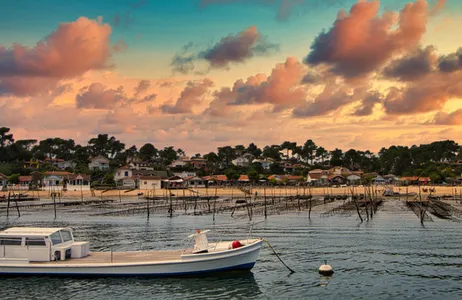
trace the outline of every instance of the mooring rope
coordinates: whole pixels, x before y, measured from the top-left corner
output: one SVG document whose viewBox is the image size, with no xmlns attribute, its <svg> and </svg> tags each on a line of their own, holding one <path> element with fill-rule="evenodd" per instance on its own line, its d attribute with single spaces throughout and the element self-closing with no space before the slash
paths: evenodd
<svg viewBox="0 0 462 300">
<path fill-rule="evenodd" d="M 272 246 L 266 239 L 262 239 L 270 248 L 282 264 L 289 270 L 291 274 L 294 273 L 295 273 L 295 271 L 285 264 L 283 260 L 280 257 Z"/>
</svg>

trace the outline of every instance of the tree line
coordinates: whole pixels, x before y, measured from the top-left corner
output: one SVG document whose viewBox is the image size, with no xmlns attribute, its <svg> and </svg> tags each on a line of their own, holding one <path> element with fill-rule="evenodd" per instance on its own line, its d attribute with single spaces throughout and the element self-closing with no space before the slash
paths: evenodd
<svg viewBox="0 0 462 300">
<path fill-rule="evenodd" d="M 254 144 L 217 147 L 217 151 L 202 155 L 198 153 L 189 156 L 204 158 L 207 163 L 207 167 L 199 171 L 199 175 L 218 174 L 253 174 L 283 174 L 284 172 L 279 162 L 283 160 L 304 165 L 308 168 L 295 168 L 292 174 L 305 176 L 310 169 L 343 166 L 353 171 L 374 172 L 385 175 L 390 173 L 399 176 L 429 176 L 435 181 L 442 181 L 449 177 L 461 176 L 461 170 L 459 166 L 451 164 L 461 158 L 461 146 L 453 140 L 438 141 L 428 144 L 408 146 L 396 146 L 384 147 L 376 154 L 370 151 L 351 149 L 344 151 L 338 148 L 329 150 L 317 145 L 313 140 L 309 139 L 300 146 L 297 142 L 285 141 L 281 144 L 267 145 L 261 148 Z M 67 161 L 72 160 L 76 165 L 71 171 L 77 173 L 92 173 L 88 168 L 89 158 L 100 155 L 109 158 L 112 169 L 125 165 L 127 161 L 135 159 L 147 162 L 159 170 L 166 170 L 168 165 L 173 161 L 186 154 L 182 149 L 169 146 L 159 149 L 151 143 L 147 143 L 138 149 L 135 144 L 129 147 L 115 137 L 107 134 L 100 134 L 89 140 L 86 145 L 77 144 L 73 139 L 49 138 L 40 141 L 32 139 L 16 140 L 8 127 L 0 127 L 0 172 L 8 175 L 13 173 L 26 174 L 30 171 L 23 169 L 23 162 L 31 160 L 62 159 Z M 244 155 L 252 159 L 264 159 L 273 161 L 269 170 L 265 170 L 260 162 L 253 163 L 245 167 L 237 167 L 232 164 L 232 160 Z M 192 169 L 190 165 L 179 169 Z M 43 168 L 54 168 L 49 165 L 44 165 Z"/>
</svg>

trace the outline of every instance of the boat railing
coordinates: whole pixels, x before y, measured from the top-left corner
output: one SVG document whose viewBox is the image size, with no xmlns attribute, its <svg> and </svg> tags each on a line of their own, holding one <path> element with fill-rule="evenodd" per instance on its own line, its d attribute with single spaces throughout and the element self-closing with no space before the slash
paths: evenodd
<svg viewBox="0 0 462 300">
<path fill-rule="evenodd" d="M 103 252 L 110 252 L 111 264 L 113 261 L 113 247 L 103 247 L 105 248 L 101 248 L 100 251 Z"/>
</svg>

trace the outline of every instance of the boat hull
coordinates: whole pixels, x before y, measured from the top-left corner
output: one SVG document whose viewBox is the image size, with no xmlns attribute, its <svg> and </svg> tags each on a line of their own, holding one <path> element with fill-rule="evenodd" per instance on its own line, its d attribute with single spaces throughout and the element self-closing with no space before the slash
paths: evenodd
<svg viewBox="0 0 462 300">
<path fill-rule="evenodd" d="M 211 253 L 183 255 L 180 260 L 164 261 L 154 261 L 118 263 L 114 262 L 96 263 L 68 263 L 64 262 L 56 263 L 18 263 L 12 262 L 4 263 L 0 262 L 0 275 L 37 275 L 60 276 L 166 276 L 189 276 L 220 272 L 240 270 L 248 270 L 252 269 L 256 262 L 261 248 L 262 240 L 257 241 L 241 248 Z"/>
</svg>

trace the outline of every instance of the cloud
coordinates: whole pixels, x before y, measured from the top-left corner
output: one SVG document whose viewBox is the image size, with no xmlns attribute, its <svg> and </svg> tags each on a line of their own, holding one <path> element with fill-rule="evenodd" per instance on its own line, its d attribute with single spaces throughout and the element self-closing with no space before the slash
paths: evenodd
<svg viewBox="0 0 462 300">
<path fill-rule="evenodd" d="M 435 72 L 428 75 L 417 81 L 410 83 L 404 88 L 391 87 L 383 103 L 386 113 L 394 115 L 424 113 L 437 110 L 441 110 L 446 102 L 452 98 L 462 97 L 462 71 L 458 71 L 454 73 L 447 73 Z"/>
<path fill-rule="evenodd" d="M 413 81 L 426 75 L 433 71 L 437 60 L 437 57 L 435 53 L 435 48 L 432 46 L 428 46 L 424 49 L 420 48 L 412 52 L 405 56 L 400 58 L 393 61 L 384 69 L 383 74 L 386 78 L 397 79 L 401 81 Z"/>
<path fill-rule="evenodd" d="M 314 100 L 308 102 L 297 107 L 293 110 L 292 115 L 297 118 L 301 118 L 319 116 L 325 115 L 338 109 L 346 105 L 359 100 L 366 95 L 363 88 L 352 89 L 345 86 L 337 87 L 337 84 L 329 84 L 324 87 L 322 92 L 316 96 Z"/>
<path fill-rule="evenodd" d="M 123 40 L 119 40 L 113 45 L 112 46 L 112 50 L 114 53 L 118 53 L 125 52 L 128 48 L 128 44 Z"/>
<path fill-rule="evenodd" d="M 118 89 L 107 89 L 103 84 L 99 83 L 92 83 L 91 85 L 84 88 L 76 96 L 76 107 L 80 109 L 112 109 L 128 100 L 123 90 L 123 87 L 119 87 Z"/>
<path fill-rule="evenodd" d="M 449 73 L 457 71 L 462 69 L 462 48 L 460 48 L 454 53 L 453 53 L 439 57 L 438 67 L 440 71 Z"/>
<path fill-rule="evenodd" d="M 435 114 L 434 118 L 432 123 L 438 125 L 462 125 L 462 109 L 459 109 L 451 113 L 439 112 Z"/>
<path fill-rule="evenodd" d="M 151 86 L 151 82 L 148 80 L 140 80 L 137 86 L 135 87 L 134 92 L 134 97 L 138 97 L 139 96 L 148 90 Z"/>
<path fill-rule="evenodd" d="M 160 107 L 161 111 L 168 114 L 179 114 L 192 113 L 192 108 L 197 105 L 201 104 L 203 97 L 209 92 L 209 88 L 213 86 L 213 82 L 207 78 L 202 81 L 198 82 L 189 81 L 186 87 L 182 91 L 180 96 L 174 105 L 165 104 Z"/>
<path fill-rule="evenodd" d="M 81 16 L 74 22 L 60 24 L 56 30 L 31 48 L 16 43 L 10 48 L 0 47 L 0 92 L 4 94 L 13 94 L 22 96 L 36 94 L 52 89 L 61 79 L 75 78 L 90 70 L 104 69 L 108 67 L 111 56 L 111 48 L 110 43 L 111 27 L 107 24 L 102 23 L 101 19 L 97 20 L 91 20 Z"/>
<path fill-rule="evenodd" d="M 335 22 L 329 31 L 320 33 L 315 39 L 311 46 L 311 50 L 305 59 L 305 63 L 312 65 L 326 64 L 330 66 L 333 73 L 349 78 L 359 77 L 374 72 L 396 54 L 402 53 L 417 46 L 426 30 L 426 25 L 428 13 L 428 5 L 426 0 L 419 0 L 415 2 L 407 3 L 397 16 L 395 12 L 386 11 L 379 17 L 380 1 L 360 1 L 351 7 L 350 12 L 340 11 Z"/>
<path fill-rule="evenodd" d="M 255 25 L 250 27 L 236 34 L 231 34 L 225 37 L 208 49 L 200 51 L 197 53 L 191 52 L 193 45 L 192 43 L 185 45 L 180 53 L 177 53 L 172 60 L 171 64 L 174 72 L 179 72 L 185 74 L 189 73 L 195 70 L 195 61 L 204 61 L 208 64 L 210 68 L 228 68 L 231 63 L 243 63 L 253 57 L 266 54 L 279 49 L 278 45 L 267 42 L 266 38 L 261 35 Z"/>
<path fill-rule="evenodd" d="M 361 105 L 357 108 L 353 114 L 355 116 L 368 116 L 372 114 L 373 113 L 373 109 L 378 102 L 379 104 L 382 100 L 383 95 L 376 91 L 372 91 L 363 99 Z"/>
</svg>

